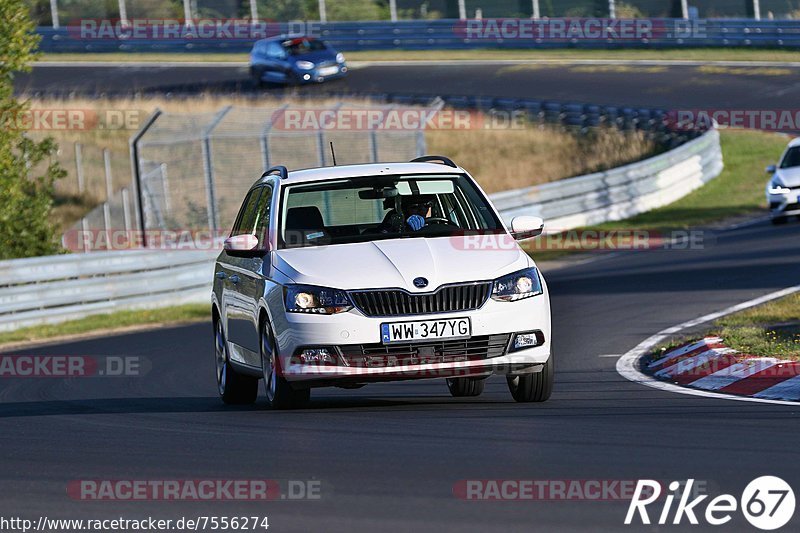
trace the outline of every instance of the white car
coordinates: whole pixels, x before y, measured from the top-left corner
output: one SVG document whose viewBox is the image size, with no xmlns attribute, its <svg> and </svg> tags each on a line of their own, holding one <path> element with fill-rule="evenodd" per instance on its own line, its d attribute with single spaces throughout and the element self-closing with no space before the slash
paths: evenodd
<svg viewBox="0 0 800 533">
<path fill-rule="evenodd" d="M 508 230 L 482 190 L 466 171 L 444 157 L 426 156 L 407 163 L 348 165 L 287 172 L 285 167 L 272 167 L 250 189 L 216 264 L 212 299 L 217 382 L 220 395 L 225 403 L 251 403 L 256 400 L 259 378 L 264 379 L 268 403 L 277 409 L 299 405 L 310 399 L 310 388 L 328 386 L 355 388 L 374 382 L 444 377 L 452 396 L 476 396 L 482 392 L 485 379 L 495 373 L 506 377 L 513 399 L 522 402 L 547 401 L 553 386 L 550 303 L 546 284 L 534 262 L 515 241 L 541 234 L 544 222 L 539 217 L 516 217 Z"/>
<path fill-rule="evenodd" d="M 765 170 L 773 175 L 766 187 L 766 196 L 771 215 L 772 223 L 777 224 L 785 223 L 790 215 L 800 215 L 800 137 L 791 140 L 782 156 L 778 165 L 770 165 Z"/>
</svg>

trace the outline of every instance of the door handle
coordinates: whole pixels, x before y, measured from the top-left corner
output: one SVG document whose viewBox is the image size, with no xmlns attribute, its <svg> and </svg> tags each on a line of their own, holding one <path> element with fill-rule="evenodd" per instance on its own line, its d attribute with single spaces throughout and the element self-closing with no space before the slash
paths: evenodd
<svg viewBox="0 0 800 533">
<path fill-rule="evenodd" d="M 240 280 L 239 276 L 234 274 L 235 275 L 230 276 L 229 280 L 233 283 L 236 284 L 238 284 Z"/>
<path fill-rule="evenodd" d="M 215 274 L 216 279 L 221 279 L 221 280 L 226 278 L 226 276 L 225 272 L 221 271 L 220 271 Z"/>
</svg>

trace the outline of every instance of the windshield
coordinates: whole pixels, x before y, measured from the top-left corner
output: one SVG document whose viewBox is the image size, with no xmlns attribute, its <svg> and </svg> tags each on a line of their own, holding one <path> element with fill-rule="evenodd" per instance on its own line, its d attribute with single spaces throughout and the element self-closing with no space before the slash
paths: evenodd
<svg viewBox="0 0 800 533">
<path fill-rule="evenodd" d="M 298 38 L 283 42 L 284 47 L 290 55 L 297 55 L 326 50 L 326 46 L 323 41 L 316 39 Z"/>
<path fill-rule="evenodd" d="M 800 166 L 800 146 L 796 146 L 788 149 L 781 162 L 780 168 L 787 168 L 796 167 Z"/>
<path fill-rule="evenodd" d="M 382 176 L 355 178 L 290 186 L 283 189 L 280 237 L 281 248 L 327 245 L 390 239 L 451 236 L 469 231 L 502 232 L 503 227 L 482 195 L 468 177 L 463 175 L 414 175 L 410 176 Z"/>
</svg>

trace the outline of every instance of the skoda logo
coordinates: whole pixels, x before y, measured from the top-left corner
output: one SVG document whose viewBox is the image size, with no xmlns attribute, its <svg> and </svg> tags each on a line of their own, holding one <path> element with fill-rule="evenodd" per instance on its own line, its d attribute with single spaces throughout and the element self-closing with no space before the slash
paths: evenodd
<svg viewBox="0 0 800 533">
<path fill-rule="evenodd" d="M 413 282 L 414 286 L 418 288 L 423 288 L 427 287 L 428 283 L 429 283 L 427 279 L 423 277 L 418 277 L 413 280 Z"/>
</svg>

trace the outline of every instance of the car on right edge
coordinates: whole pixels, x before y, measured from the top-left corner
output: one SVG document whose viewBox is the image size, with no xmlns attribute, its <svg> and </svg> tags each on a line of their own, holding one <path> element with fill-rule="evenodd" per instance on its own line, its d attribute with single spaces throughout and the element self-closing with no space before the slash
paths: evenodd
<svg viewBox="0 0 800 533">
<path fill-rule="evenodd" d="M 765 171 L 773 175 L 766 187 L 766 196 L 771 215 L 772 224 L 781 224 L 786 222 L 789 216 L 800 215 L 800 137 L 791 140 L 782 156 L 778 165 L 769 165 Z"/>
</svg>

